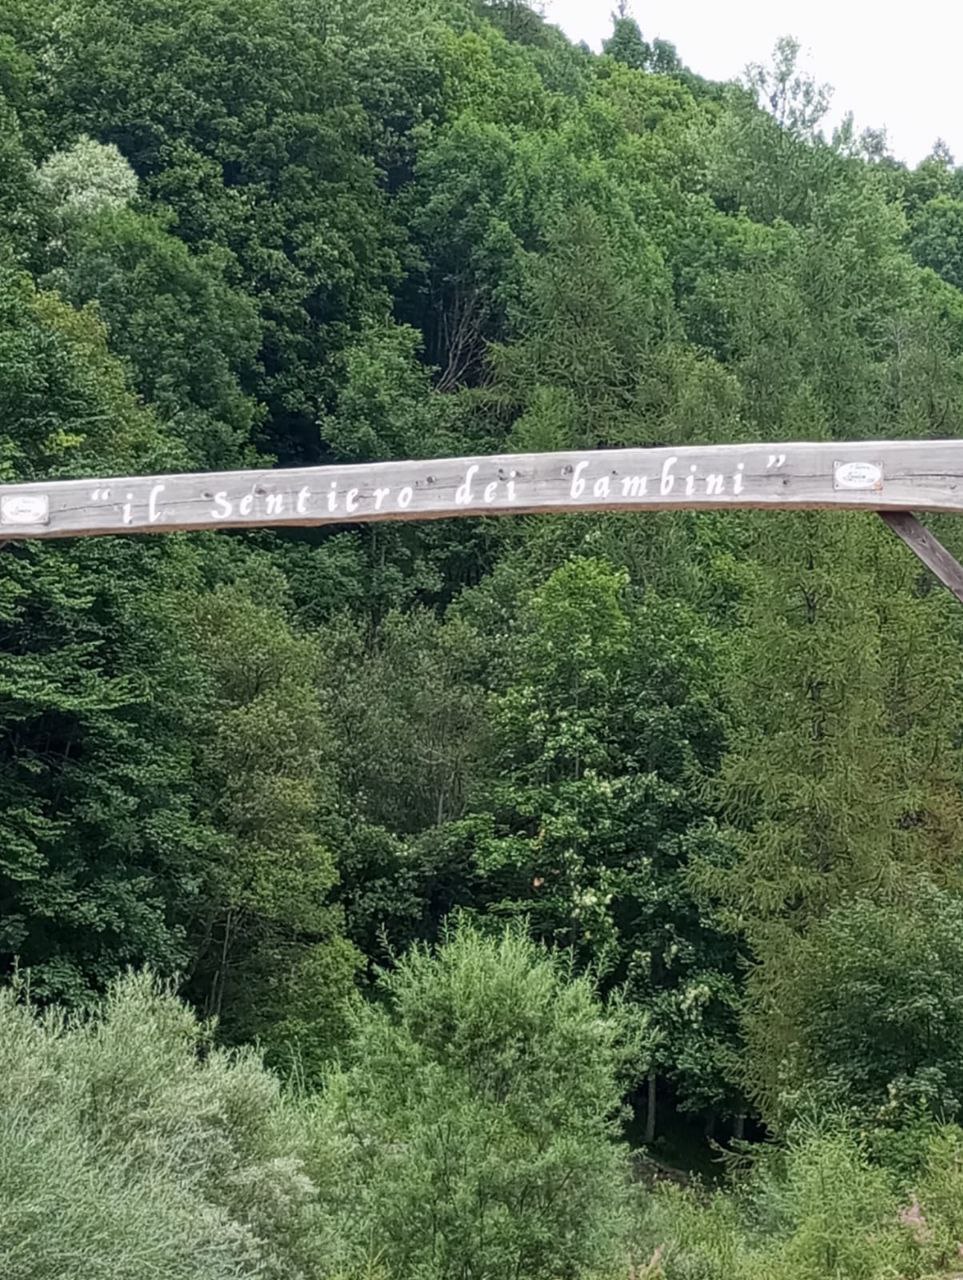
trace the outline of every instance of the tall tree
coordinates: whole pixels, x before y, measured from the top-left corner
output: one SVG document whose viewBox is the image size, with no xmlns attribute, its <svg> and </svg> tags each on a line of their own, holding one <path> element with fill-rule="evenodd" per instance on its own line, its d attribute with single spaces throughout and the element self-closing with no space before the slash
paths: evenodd
<svg viewBox="0 0 963 1280">
<path fill-rule="evenodd" d="M 718 763 L 725 733 L 711 637 L 679 602 L 636 597 L 626 576 L 601 561 L 582 559 L 562 565 L 522 609 L 518 634 L 495 696 L 490 780 L 475 795 L 490 821 L 476 830 L 476 855 L 488 912 L 525 919 L 534 936 L 570 952 L 578 965 L 646 1011 L 661 1042 L 652 1056 L 649 1123 L 655 1126 L 655 1073 L 674 1078 L 687 1108 L 731 1114 L 741 1106 L 726 1054 L 736 1040 L 736 950 L 727 938 L 705 926 L 685 882 L 690 853 L 715 839 L 705 822 L 701 788 Z"/>
<path fill-rule="evenodd" d="M 190 819 L 189 773 L 175 723 L 152 710 L 153 695 L 167 674 L 164 661 L 177 620 L 151 609 L 150 602 L 194 576 L 178 541 L 149 545 L 112 541 L 7 546 L 2 553 L 2 640 L 0 656 L 4 753 L 0 805 L 4 855 L 0 884 L 3 924 L 0 952 L 7 971 L 17 960 L 30 969 L 37 994 L 74 999 L 127 964 L 149 962 L 168 973 L 185 961 L 184 939 L 176 920 L 207 837 Z M 166 452 L 154 418 L 138 407 L 124 386 L 121 369 L 106 351 L 104 332 L 89 313 L 75 313 L 53 297 L 37 294 L 25 278 L 5 270 L 0 277 L 0 408 L 7 426 L 0 473 L 7 481 L 112 470 L 127 472 L 163 467 Z"/>
<path fill-rule="evenodd" d="M 749 1040 L 753 1053 L 747 1070 L 767 1114 L 776 1119 L 781 1057 L 793 1032 L 782 1023 L 783 983 L 793 983 L 805 937 L 835 904 L 859 892 L 894 904 L 910 894 L 921 869 L 955 886 L 955 851 L 960 837 L 959 762 L 954 739 L 959 690 L 951 655 L 955 642 L 940 595 L 918 596 L 915 570 L 884 528 L 859 516 L 828 518 L 812 515 L 786 518 L 783 532 L 769 535 L 773 554 L 749 600 L 734 693 L 742 725 L 723 768 L 722 786 L 738 854 L 734 861 L 702 865 L 703 880 L 721 894 L 730 924 L 747 935 L 758 963 L 750 974 Z"/>
<path fill-rule="evenodd" d="M 626 0 L 621 0 L 617 11 L 613 16 L 613 32 L 603 44 L 604 52 L 630 68 L 641 71 L 647 69 L 652 59 L 652 47 L 644 40 L 638 23 L 630 14 Z"/>
</svg>

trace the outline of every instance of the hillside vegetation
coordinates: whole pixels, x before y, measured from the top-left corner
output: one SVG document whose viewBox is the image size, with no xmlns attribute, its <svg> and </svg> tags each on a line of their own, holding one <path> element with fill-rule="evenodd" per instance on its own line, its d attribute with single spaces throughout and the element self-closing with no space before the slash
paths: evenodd
<svg viewBox="0 0 963 1280">
<path fill-rule="evenodd" d="M 963 1230 L 962 610 L 873 516 L 731 512 L 487 520 L 7 544 L 0 548 L 0 1266 L 4 1280 L 164 1280 L 256 1276 L 333 1280 L 877 1280 L 933 1274 L 957 1261 Z M 575 47 L 518 0 L 4 0 L 0 6 L 0 481 L 626 446 L 960 436 L 963 417 L 963 175 L 942 145 L 913 171 L 892 160 L 880 135 L 822 131 L 828 92 L 798 72 L 791 40 L 737 86 L 706 83 L 622 10 L 603 56 Z M 629 1144 L 668 1164 L 705 1134 L 730 1149 L 719 1189 L 649 1187 L 630 1178 Z M 943 519 L 939 536 L 963 554 L 961 531 Z"/>
</svg>

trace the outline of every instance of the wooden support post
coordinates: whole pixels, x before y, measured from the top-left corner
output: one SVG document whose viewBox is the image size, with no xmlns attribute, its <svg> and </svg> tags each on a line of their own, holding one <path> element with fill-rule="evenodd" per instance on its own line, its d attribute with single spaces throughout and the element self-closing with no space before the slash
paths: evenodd
<svg viewBox="0 0 963 1280">
<path fill-rule="evenodd" d="M 963 567 L 923 525 L 912 512 L 900 511 L 880 511 L 879 515 L 886 524 L 954 595 L 963 604 Z"/>
</svg>

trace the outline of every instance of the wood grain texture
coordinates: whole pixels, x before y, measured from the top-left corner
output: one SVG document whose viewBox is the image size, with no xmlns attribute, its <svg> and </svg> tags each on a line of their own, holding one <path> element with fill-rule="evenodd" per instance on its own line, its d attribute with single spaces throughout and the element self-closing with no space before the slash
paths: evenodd
<svg viewBox="0 0 963 1280">
<path fill-rule="evenodd" d="M 963 603 L 963 567 L 931 532 L 910 512 L 894 511 L 880 511 L 880 516 L 895 534 L 903 540 L 906 544 L 942 583 Z"/>
<path fill-rule="evenodd" d="M 762 508 L 781 510 L 824 508 L 963 512 L 963 440 L 943 441 L 760 444 L 513 455 L 296 469 L 58 481 L 0 486 L 0 540 L 263 526 L 351 524 L 382 520 L 417 520 L 466 516 L 585 511 Z"/>
</svg>

